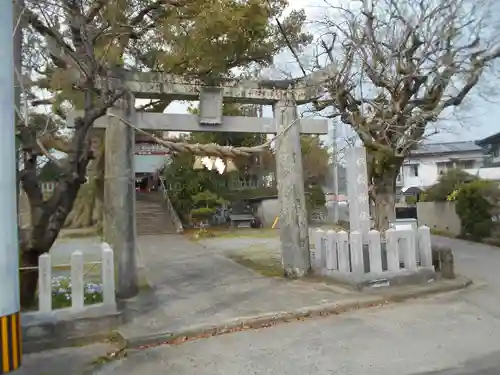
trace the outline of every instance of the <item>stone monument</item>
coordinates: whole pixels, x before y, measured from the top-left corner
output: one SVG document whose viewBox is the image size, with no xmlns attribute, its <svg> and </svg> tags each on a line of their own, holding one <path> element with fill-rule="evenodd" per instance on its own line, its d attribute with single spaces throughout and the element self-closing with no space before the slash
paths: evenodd
<svg viewBox="0 0 500 375">
<path fill-rule="evenodd" d="M 349 215 L 350 231 L 356 231 L 361 233 L 364 243 L 368 240 L 368 233 L 371 229 L 370 214 L 368 187 L 368 179 L 366 157 L 366 151 L 364 147 L 353 147 L 346 150 L 347 172 L 347 186 L 349 202 Z"/>
</svg>

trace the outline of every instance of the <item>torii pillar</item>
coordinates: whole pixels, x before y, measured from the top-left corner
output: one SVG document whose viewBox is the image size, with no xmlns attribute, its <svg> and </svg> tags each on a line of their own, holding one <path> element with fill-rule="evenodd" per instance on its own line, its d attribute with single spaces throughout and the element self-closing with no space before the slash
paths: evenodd
<svg viewBox="0 0 500 375">
<path fill-rule="evenodd" d="M 133 297 L 139 293 L 138 273 L 136 215 L 135 182 L 134 161 L 135 139 L 134 129 L 123 123 L 122 119 L 131 123 L 135 123 L 135 97 L 131 94 L 126 94 L 124 98 L 119 100 L 116 105 L 108 110 L 107 120 L 108 124 L 105 134 L 105 170 L 103 224 L 104 239 L 113 249 L 117 274 L 116 281 L 116 297 L 125 299 Z"/>
<path fill-rule="evenodd" d="M 292 92 L 288 91 L 285 95 L 285 99 L 274 104 L 274 117 L 278 134 L 283 133 L 277 138 L 276 162 L 278 193 L 280 208 L 280 234 L 282 261 L 284 272 L 287 277 L 301 277 L 306 275 L 311 269 L 308 228 L 308 220 L 305 199 L 302 159 L 300 139 L 300 130 L 298 124 L 297 106 Z"/>
</svg>

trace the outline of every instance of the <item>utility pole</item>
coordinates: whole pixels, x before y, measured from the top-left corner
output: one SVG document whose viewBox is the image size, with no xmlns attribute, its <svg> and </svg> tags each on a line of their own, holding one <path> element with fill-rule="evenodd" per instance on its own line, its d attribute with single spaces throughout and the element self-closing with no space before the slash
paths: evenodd
<svg viewBox="0 0 500 375">
<path fill-rule="evenodd" d="M 335 196 L 334 204 L 333 223 L 338 225 L 339 219 L 339 206 L 338 197 L 339 193 L 338 172 L 337 137 L 337 127 L 334 121 L 332 119 L 332 159 L 333 169 L 332 173 L 334 194 Z"/>
<path fill-rule="evenodd" d="M 3 142 L 0 148 L 0 210 L 2 214 L 0 218 L 0 353 L 0 375 L 17 370 L 20 366 L 21 360 L 20 298 L 19 291 L 19 257 L 17 221 L 16 154 L 14 121 L 15 117 L 14 107 L 15 103 L 14 91 L 13 26 L 13 1 L 0 1 L 0 43 L 5 53 L 0 61 L 0 113 L 0 138 Z"/>
<path fill-rule="evenodd" d="M 23 92 L 22 81 L 22 55 L 23 33 L 23 25 L 21 18 L 24 7 L 24 0 L 15 0 L 15 4 L 13 8 L 13 44 L 14 82 L 15 86 L 14 91 L 14 128 L 16 128 L 22 120 L 21 101 L 21 96 Z M 20 187 L 19 170 L 21 158 L 21 148 L 16 139 L 16 197 L 17 207 L 19 211 Z M 18 226 L 19 236 L 21 226 L 19 212 L 18 210 Z"/>
</svg>

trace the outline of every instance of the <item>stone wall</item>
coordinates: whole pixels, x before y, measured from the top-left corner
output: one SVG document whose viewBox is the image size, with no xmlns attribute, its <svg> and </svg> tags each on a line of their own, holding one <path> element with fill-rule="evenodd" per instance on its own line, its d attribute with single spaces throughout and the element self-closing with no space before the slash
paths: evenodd
<svg viewBox="0 0 500 375">
<path fill-rule="evenodd" d="M 447 232 L 454 235 L 460 235 L 461 221 L 455 210 L 455 202 L 417 202 L 417 213 L 419 225 L 426 225 L 432 230 Z"/>
<path fill-rule="evenodd" d="M 261 221 L 264 228 L 271 228 L 277 216 L 280 216 L 280 208 L 278 198 L 269 198 L 254 203 L 255 214 Z M 321 209 L 316 210 L 309 216 L 309 224 L 313 225 L 332 224 L 333 222 L 333 208 L 331 205 Z M 340 221 L 348 221 L 349 218 L 347 205 L 342 205 L 339 210 Z M 276 228 L 279 228 L 279 220 L 276 226 Z"/>
</svg>

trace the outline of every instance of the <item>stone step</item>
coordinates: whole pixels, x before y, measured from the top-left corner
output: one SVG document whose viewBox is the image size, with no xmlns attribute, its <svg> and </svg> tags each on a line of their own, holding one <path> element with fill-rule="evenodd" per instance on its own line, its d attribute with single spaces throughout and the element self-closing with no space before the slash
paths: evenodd
<svg viewBox="0 0 500 375">
<path fill-rule="evenodd" d="M 153 227 L 137 227 L 137 233 L 138 235 L 149 234 L 159 234 L 176 233 L 175 229 L 167 227 L 163 228 Z"/>
<path fill-rule="evenodd" d="M 165 200 L 163 195 L 159 195 L 153 194 L 151 195 L 146 195 L 136 196 L 136 202 L 141 202 L 145 203 L 150 202 L 162 202 Z"/>
<path fill-rule="evenodd" d="M 140 225 L 142 226 L 137 226 L 137 230 L 141 232 L 160 232 L 167 231 L 169 232 L 174 230 L 175 229 L 167 225 L 163 226 L 144 226 Z"/>
<path fill-rule="evenodd" d="M 156 222 L 154 223 L 136 223 L 137 228 L 142 229 L 146 229 L 150 228 L 159 229 L 163 230 L 165 227 L 166 229 L 174 227 L 167 222 L 160 223 Z"/>
<path fill-rule="evenodd" d="M 158 215 L 169 216 L 166 210 L 158 209 L 151 209 L 147 210 L 136 210 L 136 215 L 143 214 L 152 214 L 158 216 Z"/>
<path fill-rule="evenodd" d="M 159 234 L 176 233 L 175 225 L 164 205 L 164 197 L 162 192 L 136 192 L 136 221 L 137 233 L 140 235 L 152 235 Z"/>
<path fill-rule="evenodd" d="M 142 211 L 136 212 L 136 216 L 144 216 L 142 217 L 149 216 L 163 216 L 168 217 L 168 214 L 165 213 L 161 211 L 156 211 L 150 210 L 152 211 Z"/>
<path fill-rule="evenodd" d="M 169 218 L 169 216 L 164 213 L 154 212 L 143 212 L 139 213 L 136 213 L 136 217 L 144 218 L 153 217 L 162 217 Z"/>
<path fill-rule="evenodd" d="M 136 204 L 136 211 L 144 210 L 153 209 L 164 211 L 165 210 L 165 206 L 162 203 L 158 202 L 158 203 L 143 205 L 145 204 Z"/>
<path fill-rule="evenodd" d="M 163 201 L 158 201 L 160 202 L 136 202 L 136 207 L 163 207 Z"/>
<path fill-rule="evenodd" d="M 137 222 L 136 225 L 139 228 L 164 228 L 173 227 L 173 225 L 167 221 L 156 221 L 152 222 Z"/>
<path fill-rule="evenodd" d="M 147 228 L 137 228 L 137 233 L 138 235 L 151 234 L 174 234 L 177 232 L 173 229 L 169 228 L 155 228 L 151 229 Z"/>
</svg>

